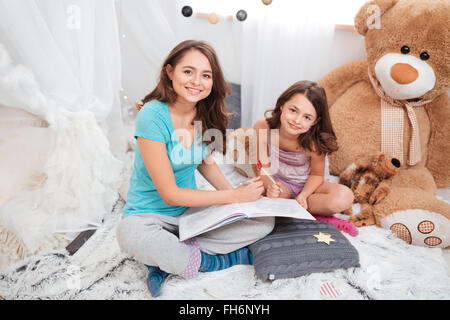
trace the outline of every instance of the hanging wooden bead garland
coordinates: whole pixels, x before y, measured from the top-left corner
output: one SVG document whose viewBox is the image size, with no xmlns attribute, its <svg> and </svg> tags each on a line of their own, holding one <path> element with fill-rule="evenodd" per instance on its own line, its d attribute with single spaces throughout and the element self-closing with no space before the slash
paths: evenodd
<svg viewBox="0 0 450 320">
<path fill-rule="evenodd" d="M 244 10 L 239 10 L 236 15 L 236 17 L 238 21 L 242 21 L 246 20 L 247 16 L 247 12 Z"/>
<path fill-rule="evenodd" d="M 218 15 L 219 14 L 214 13 L 210 13 L 208 17 L 208 21 L 212 24 L 216 24 L 218 23 L 220 19 Z"/>
<path fill-rule="evenodd" d="M 192 15 L 193 11 L 191 7 L 189 6 L 183 6 L 182 11 L 182 15 L 185 17 L 190 17 Z"/>
</svg>

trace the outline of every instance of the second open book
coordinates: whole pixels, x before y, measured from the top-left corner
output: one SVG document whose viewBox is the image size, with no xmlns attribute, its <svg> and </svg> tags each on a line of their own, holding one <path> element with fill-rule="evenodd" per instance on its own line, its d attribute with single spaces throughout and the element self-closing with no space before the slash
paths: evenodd
<svg viewBox="0 0 450 320">
<path fill-rule="evenodd" d="M 316 219 L 294 199 L 285 199 L 279 198 L 273 199 L 264 197 L 253 202 L 236 203 L 224 205 L 217 205 L 206 207 L 191 207 L 179 217 L 179 239 L 182 241 L 242 219 L 247 218 L 268 217 L 272 216 L 312 220 Z"/>
</svg>

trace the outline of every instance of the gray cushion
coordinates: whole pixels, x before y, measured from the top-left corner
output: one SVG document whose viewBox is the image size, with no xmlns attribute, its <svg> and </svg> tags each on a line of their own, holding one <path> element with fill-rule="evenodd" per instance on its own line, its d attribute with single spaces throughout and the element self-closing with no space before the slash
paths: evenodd
<svg viewBox="0 0 450 320">
<path fill-rule="evenodd" d="M 270 280 L 295 277 L 311 273 L 330 271 L 341 268 L 355 267 L 359 267 L 359 255 L 357 251 L 339 230 L 331 224 L 321 221 L 299 220 L 282 220 L 278 219 L 274 229 L 270 234 L 249 246 L 253 256 L 255 272 L 258 277 L 263 280 Z M 331 234 L 331 238 L 336 241 L 328 243 L 320 242 L 313 235 L 320 232 Z"/>
</svg>

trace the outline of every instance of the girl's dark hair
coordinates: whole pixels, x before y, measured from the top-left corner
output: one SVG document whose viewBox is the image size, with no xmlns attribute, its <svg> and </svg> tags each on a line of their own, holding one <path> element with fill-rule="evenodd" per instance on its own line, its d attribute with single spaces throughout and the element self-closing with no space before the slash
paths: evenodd
<svg viewBox="0 0 450 320">
<path fill-rule="evenodd" d="M 139 111 L 144 104 L 152 100 L 157 100 L 169 104 L 173 103 L 177 100 L 177 95 L 173 88 L 172 83 L 167 73 L 166 68 L 168 64 L 174 68 L 189 50 L 196 50 L 206 56 L 212 68 L 212 73 L 213 85 L 210 95 L 204 99 L 198 102 L 196 106 L 197 110 L 194 121 L 202 121 L 202 137 L 205 136 L 204 132 L 209 129 L 217 129 L 221 131 L 223 138 L 222 145 L 219 141 L 215 141 L 225 155 L 226 149 L 226 130 L 228 125 L 228 121 L 232 114 L 226 112 L 226 107 L 224 99 L 230 94 L 230 88 L 224 77 L 216 52 L 209 44 L 203 41 L 187 40 L 178 44 L 169 54 L 163 63 L 161 69 L 158 83 L 154 90 L 142 99 L 141 104 L 135 104 Z"/>
<path fill-rule="evenodd" d="M 328 154 L 338 150 L 338 148 L 336 136 L 333 130 L 329 114 L 327 100 L 325 90 L 315 82 L 307 81 L 298 81 L 282 93 L 278 99 L 275 108 L 271 110 L 266 110 L 265 115 L 266 121 L 270 129 L 280 128 L 281 107 L 295 95 L 298 94 L 302 94 L 311 102 L 315 109 L 319 120 L 315 125 L 311 127 L 309 131 L 300 135 L 298 139 L 299 144 L 305 149 L 311 151 L 315 151 L 321 154 L 323 153 Z M 266 116 L 267 112 L 271 112 L 270 117 Z"/>
</svg>

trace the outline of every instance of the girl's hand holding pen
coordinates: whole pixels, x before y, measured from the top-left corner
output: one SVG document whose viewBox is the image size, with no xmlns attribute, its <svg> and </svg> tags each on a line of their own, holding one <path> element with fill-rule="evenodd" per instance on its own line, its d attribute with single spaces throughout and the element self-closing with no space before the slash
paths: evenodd
<svg viewBox="0 0 450 320">
<path fill-rule="evenodd" d="M 264 186 L 260 176 L 256 177 L 241 183 L 238 187 L 234 189 L 235 193 L 235 202 L 250 202 L 262 198 L 262 194 L 264 191 Z"/>
<path fill-rule="evenodd" d="M 280 196 L 281 192 L 281 184 L 280 182 L 276 182 L 276 184 L 270 184 L 267 186 L 266 195 L 269 198 L 277 198 Z"/>
</svg>

